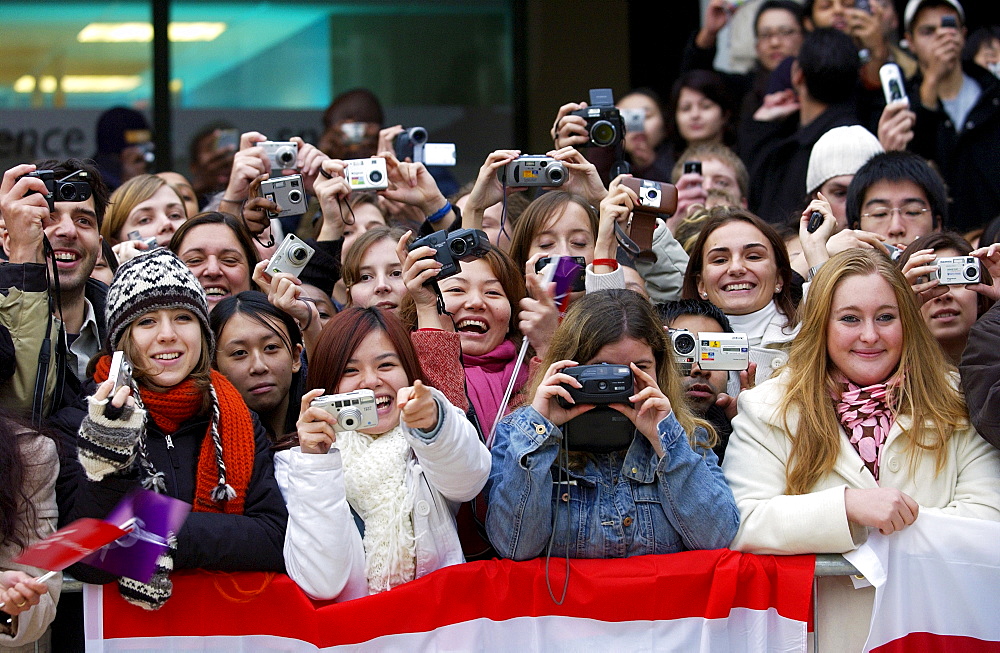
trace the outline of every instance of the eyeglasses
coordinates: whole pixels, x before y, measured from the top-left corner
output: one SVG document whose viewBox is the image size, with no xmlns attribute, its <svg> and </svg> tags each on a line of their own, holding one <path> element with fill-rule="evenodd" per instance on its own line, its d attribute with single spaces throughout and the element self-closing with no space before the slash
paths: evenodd
<svg viewBox="0 0 1000 653">
<path fill-rule="evenodd" d="M 884 221 L 889 219 L 894 212 L 898 213 L 901 218 L 912 221 L 920 219 L 930 209 L 919 204 L 911 204 L 901 207 L 895 207 L 891 208 L 885 207 L 877 208 L 871 212 L 862 214 L 862 218 L 878 221 Z"/>
<path fill-rule="evenodd" d="M 777 38 L 781 40 L 785 40 L 795 35 L 800 34 L 800 30 L 789 27 L 785 27 L 772 30 L 760 31 L 757 35 L 758 40 L 765 41 L 769 40 L 773 38 Z"/>
</svg>

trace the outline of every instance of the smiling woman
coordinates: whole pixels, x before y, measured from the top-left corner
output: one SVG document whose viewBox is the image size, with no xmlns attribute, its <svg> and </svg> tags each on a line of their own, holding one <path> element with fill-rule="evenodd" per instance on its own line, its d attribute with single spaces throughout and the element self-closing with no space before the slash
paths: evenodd
<svg viewBox="0 0 1000 653">
<path fill-rule="evenodd" d="M 251 236 L 242 222 L 228 214 L 220 212 L 206 212 L 196 216 L 181 225 L 170 240 L 169 247 L 191 271 L 204 289 L 210 311 L 223 299 L 244 291 L 258 289 L 250 275 L 259 258 Z"/>
<path fill-rule="evenodd" d="M 129 240 L 146 240 L 154 237 L 156 246 L 166 247 L 175 231 L 188 218 L 183 200 L 165 180 L 155 175 L 145 174 L 133 178 L 121 185 L 111 196 L 109 208 L 101 229 L 102 236 L 113 245 Z"/>
</svg>

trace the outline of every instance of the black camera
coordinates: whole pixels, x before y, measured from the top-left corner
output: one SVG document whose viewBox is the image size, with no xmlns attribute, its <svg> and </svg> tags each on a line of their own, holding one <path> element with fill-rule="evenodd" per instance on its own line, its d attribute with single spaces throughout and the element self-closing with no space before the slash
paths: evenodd
<svg viewBox="0 0 1000 653">
<path fill-rule="evenodd" d="M 452 232 L 437 231 L 416 241 L 407 247 L 410 252 L 421 246 L 429 246 L 436 250 L 433 258 L 443 265 L 436 278 L 440 280 L 459 273 L 461 269 L 459 261 L 470 261 L 484 256 L 489 250 L 489 241 L 486 233 L 477 229 L 459 229 Z"/>
<path fill-rule="evenodd" d="M 564 368 L 562 372 L 577 379 L 583 387 L 577 388 L 564 384 L 577 404 L 598 404 L 593 408 L 570 420 L 563 426 L 568 450 L 595 453 L 607 453 L 627 449 L 631 444 L 635 431 L 634 425 L 629 418 L 606 404 L 617 403 L 632 405 L 628 398 L 634 394 L 633 374 L 628 366 L 601 364 Z M 560 404 L 567 408 L 571 405 L 560 397 Z"/>
<path fill-rule="evenodd" d="M 590 89 L 590 106 L 572 112 L 569 114 L 584 117 L 590 141 L 586 145 L 600 147 L 614 147 L 624 140 L 625 130 L 625 124 L 620 112 L 614 105 L 611 89 Z"/>
<path fill-rule="evenodd" d="M 629 403 L 629 398 L 634 394 L 632 372 L 629 366 L 623 365 L 595 364 L 563 368 L 562 373 L 577 379 L 581 384 L 583 388 L 577 388 L 564 384 L 576 404 L 586 403 L 591 404 Z M 562 404 L 566 407 L 573 406 L 561 398 Z"/>
<path fill-rule="evenodd" d="M 84 202 L 94 194 L 88 180 L 88 173 L 84 171 L 76 171 L 56 181 L 54 170 L 37 170 L 23 176 L 40 178 L 48 190 L 45 196 L 51 212 L 55 211 L 54 202 Z M 32 194 L 37 191 L 29 191 L 26 195 Z"/>
<path fill-rule="evenodd" d="M 394 148 L 396 157 L 399 161 L 403 161 L 408 158 L 415 163 L 418 159 L 417 154 L 427 142 L 428 138 L 428 133 L 426 129 L 420 126 L 405 129 L 397 135 L 394 141 Z"/>
</svg>

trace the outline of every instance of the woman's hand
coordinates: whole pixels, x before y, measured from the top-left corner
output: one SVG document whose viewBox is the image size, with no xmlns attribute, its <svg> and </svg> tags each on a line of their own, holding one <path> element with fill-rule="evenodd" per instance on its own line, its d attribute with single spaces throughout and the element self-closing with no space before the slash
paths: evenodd
<svg viewBox="0 0 1000 653">
<path fill-rule="evenodd" d="M 720 393 L 717 398 L 716 405 L 724 410 L 727 419 L 731 421 L 738 414 L 738 402 L 737 398 L 726 393 Z M 753 388 L 755 384 L 755 379 L 757 367 L 756 363 L 750 362 L 747 370 L 739 371 L 740 389 L 741 392 Z"/>
<path fill-rule="evenodd" d="M 626 232 L 629 218 L 634 208 L 639 202 L 638 197 L 632 189 L 620 183 L 624 175 L 620 175 L 610 184 L 610 191 L 600 203 L 599 223 L 594 255 L 594 259 L 614 259 L 617 251 L 618 246 L 614 227 L 616 223 Z M 611 270 L 599 270 L 595 268 L 595 272 L 608 272 Z"/>
<path fill-rule="evenodd" d="M 800 241 L 807 264 L 811 268 L 823 264 L 830 257 L 826 245 L 836 230 L 836 220 L 828 201 L 822 193 L 818 193 L 817 199 L 812 200 L 802 213 L 800 218 L 799 233 Z M 809 233 L 808 226 L 813 212 L 819 212 L 823 217 L 823 221 L 815 232 Z"/>
<path fill-rule="evenodd" d="M 329 412 L 321 408 L 311 407 L 311 402 L 326 393 L 324 389 L 314 389 L 305 394 L 302 398 L 300 406 L 300 414 L 296 426 L 301 452 L 311 454 L 325 454 L 336 441 L 336 432 L 334 428 L 337 422 L 335 417 Z"/>
<path fill-rule="evenodd" d="M 518 316 L 519 320 L 518 326 L 521 333 L 526 337 L 538 356 L 543 359 L 549 343 L 559 324 L 559 310 L 555 303 L 554 297 L 555 283 L 544 284 L 541 275 L 534 272 L 534 265 L 544 255 L 537 253 L 526 262 L 526 287 L 529 295 L 520 301 L 521 311 Z"/>
<path fill-rule="evenodd" d="M 109 404 L 115 408 L 119 409 L 126 405 L 130 407 L 134 407 L 134 400 L 131 395 L 131 389 L 127 384 L 118 389 L 110 400 Z M 115 383 L 109 379 L 99 385 L 93 397 L 95 401 L 101 402 L 108 398 L 114 387 Z"/>
<path fill-rule="evenodd" d="M 663 453 L 659 437 L 658 424 L 672 412 L 670 401 L 660 389 L 655 379 L 634 363 L 630 363 L 637 392 L 628 399 L 635 407 L 624 404 L 610 404 L 610 407 L 628 417 L 639 431 L 647 438 L 657 455 L 662 457 Z"/>
<path fill-rule="evenodd" d="M 855 248 L 870 248 L 875 249 L 887 254 L 889 253 L 884 244 L 885 237 L 874 233 L 856 229 L 844 229 L 835 234 L 827 241 L 826 248 L 830 257 L 848 249 Z"/>
<path fill-rule="evenodd" d="M 431 432 L 436 428 L 438 420 L 438 408 L 430 389 L 417 378 L 413 386 L 401 388 L 397 394 L 397 404 L 400 408 L 401 417 L 409 428 L 416 429 L 426 432 Z"/>
<path fill-rule="evenodd" d="M 1000 299 L 1000 244 L 993 244 L 975 250 L 970 254 L 981 261 L 981 266 L 989 272 L 993 281 L 993 285 L 979 284 L 971 284 L 967 286 L 970 289 L 994 300 Z"/>
<path fill-rule="evenodd" d="M 563 163 L 568 172 L 568 177 L 560 190 L 571 192 L 584 197 L 593 205 L 599 204 L 608 194 L 608 190 L 604 186 L 596 167 L 590 162 L 575 148 L 571 146 L 567 146 L 560 149 L 547 152 L 545 155 Z"/>
<path fill-rule="evenodd" d="M 677 208 L 673 216 L 672 223 L 678 223 L 689 215 L 690 207 L 696 205 L 706 206 L 707 201 L 707 193 L 703 188 L 704 177 L 699 173 L 691 172 L 682 174 L 677 180 L 676 187 L 678 194 Z"/>
<path fill-rule="evenodd" d="M 576 405 L 570 394 L 569 390 L 562 385 L 566 384 L 578 388 L 582 388 L 582 384 L 576 379 L 562 372 L 565 368 L 579 365 L 573 360 L 562 360 L 550 365 L 537 389 L 531 405 L 543 417 L 556 426 L 561 426 L 578 415 L 593 408 L 593 404 L 584 404 Z M 557 401 L 560 397 L 570 404 L 569 408 L 564 407 Z"/>
<path fill-rule="evenodd" d="M 906 494 L 894 488 L 882 487 L 863 489 L 846 488 L 845 493 L 845 502 L 847 517 L 850 521 L 863 526 L 877 528 L 884 536 L 901 530 L 914 522 L 918 515 L 919 507 L 915 500 Z"/>
<path fill-rule="evenodd" d="M 268 229 L 271 223 L 271 213 L 277 213 L 281 211 L 281 207 L 274 201 L 259 195 L 260 182 L 269 178 L 268 173 L 257 176 L 250 184 L 248 188 L 249 199 L 243 206 L 241 214 L 245 225 L 253 236 L 258 236 Z"/>
<path fill-rule="evenodd" d="M 753 119 L 757 121 L 766 122 L 781 120 L 793 114 L 800 109 L 799 101 L 793 89 L 786 89 L 765 96 L 762 104 L 753 115 Z"/>
<path fill-rule="evenodd" d="M 484 163 L 481 167 L 472 190 L 469 195 L 462 214 L 464 228 L 470 228 L 481 229 L 484 211 L 492 206 L 501 202 L 504 196 L 504 187 L 497 177 L 497 171 L 521 155 L 520 150 L 497 150 L 488 155 Z M 508 186 L 506 190 L 508 194 L 519 191 L 523 191 L 524 187 L 513 187 Z"/>
<path fill-rule="evenodd" d="M 38 604 L 42 595 L 48 593 L 48 588 L 45 583 L 37 581 L 26 573 L 21 571 L 11 570 L 0 572 L 0 605 L 3 611 L 12 616 L 17 615 L 28 610 L 33 606 Z"/>
<path fill-rule="evenodd" d="M 402 267 L 402 278 L 407 290 L 414 302 L 418 320 L 418 328 L 441 328 L 445 321 L 439 316 L 437 308 L 437 297 L 430 284 L 436 277 L 443 265 L 434 258 L 435 252 L 434 247 L 422 246 L 407 252 L 407 244 L 413 232 L 408 231 L 398 240 L 396 252 Z"/>
<path fill-rule="evenodd" d="M 127 261 L 140 255 L 149 249 L 148 245 L 144 241 L 129 240 L 125 240 L 111 247 L 120 265 Z"/>
<path fill-rule="evenodd" d="M 378 192 L 388 199 L 396 201 L 419 208 L 425 216 L 432 215 L 446 204 L 447 200 L 440 191 L 434 179 L 427 170 L 423 163 L 399 162 L 391 152 L 383 152 L 378 155 L 386 159 L 387 175 L 390 188 Z M 439 223 L 434 223 L 437 228 L 442 228 Z"/>
<path fill-rule="evenodd" d="M 589 133 L 586 127 L 586 121 L 583 117 L 569 114 L 573 111 L 587 108 L 587 102 L 581 103 L 568 103 L 560 107 L 555 121 L 550 133 L 553 139 L 554 145 L 557 150 L 567 146 L 574 146 L 586 144 L 589 140 Z"/>
<path fill-rule="evenodd" d="M 298 146 L 298 154 L 296 162 L 296 168 L 303 178 L 303 183 L 306 190 L 309 194 L 316 194 L 314 185 L 318 178 L 319 172 L 324 161 L 331 158 L 313 145 L 305 142 L 301 137 L 296 136 L 290 139 L 291 142 L 295 142 Z"/>
<path fill-rule="evenodd" d="M 938 279 L 930 280 L 929 274 L 936 269 L 935 261 L 936 255 L 933 249 L 923 249 L 915 252 L 909 257 L 902 269 L 903 273 L 915 296 L 918 306 L 922 306 L 925 303 L 948 292 L 948 286 L 941 286 Z"/>
<path fill-rule="evenodd" d="M 240 144 L 240 151 L 235 154 L 229 182 L 223 195 L 223 202 L 234 204 L 241 204 L 248 196 L 250 183 L 259 176 L 271 173 L 270 163 L 263 151 L 257 144 L 267 140 L 267 137 L 257 132 L 248 132 L 241 135 Z"/>
</svg>

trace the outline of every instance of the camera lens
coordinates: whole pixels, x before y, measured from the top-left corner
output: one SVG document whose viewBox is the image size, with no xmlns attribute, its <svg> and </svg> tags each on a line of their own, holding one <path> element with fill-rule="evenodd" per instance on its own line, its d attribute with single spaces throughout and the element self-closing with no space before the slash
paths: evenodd
<svg viewBox="0 0 1000 653">
<path fill-rule="evenodd" d="M 371 183 L 377 183 L 381 181 L 383 177 L 382 173 L 377 170 L 373 170 L 369 175 L 369 179 Z"/>
<path fill-rule="evenodd" d="M 302 195 L 300 191 L 296 190 L 293 190 L 288 193 L 288 200 L 291 202 L 296 204 L 302 202 Z"/>
<path fill-rule="evenodd" d="M 696 344 L 694 337 L 688 333 L 684 333 L 677 335 L 674 339 L 674 348 L 676 352 L 682 355 L 688 355 L 694 351 Z"/>
<path fill-rule="evenodd" d="M 975 266 L 971 265 L 964 268 L 964 275 L 966 279 L 973 280 L 979 277 L 979 269 Z"/>
<path fill-rule="evenodd" d="M 614 125 L 604 119 L 595 123 L 591 128 L 590 133 L 591 139 L 597 146 L 607 146 L 614 142 L 617 134 Z"/>
<path fill-rule="evenodd" d="M 428 132 L 422 127 L 414 127 L 408 131 L 411 141 L 417 145 L 422 145 L 426 143 L 428 138 Z"/>
<path fill-rule="evenodd" d="M 298 262 L 304 261 L 307 257 L 307 250 L 303 247 L 296 247 L 291 250 L 289 257 L 292 260 Z"/>
<path fill-rule="evenodd" d="M 468 244 L 465 240 L 458 238 L 449 243 L 450 250 L 454 256 L 460 258 L 465 255 L 468 250 Z"/>
<path fill-rule="evenodd" d="M 286 148 L 279 151 L 276 157 L 277 161 L 283 164 L 287 167 L 293 167 L 290 165 L 294 162 L 295 156 L 294 152 L 290 148 Z"/>
<path fill-rule="evenodd" d="M 658 192 L 654 189 L 649 189 L 646 193 L 646 197 L 651 200 L 655 200 L 658 196 Z"/>
<path fill-rule="evenodd" d="M 64 201 L 76 201 L 76 196 L 77 194 L 75 186 L 71 183 L 64 183 L 59 186 L 57 195 L 57 199 Z"/>
<path fill-rule="evenodd" d="M 347 409 L 342 409 L 337 416 L 337 422 L 342 427 L 349 430 L 354 430 L 361 424 L 361 415 L 359 410 L 355 408 L 349 408 Z"/>
<path fill-rule="evenodd" d="M 563 170 L 560 168 L 553 168 L 548 171 L 548 180 L 554 183 L 559 183 L 563 181 Z"/>
<path fill-rule="evenodd" d="M 599 391 L 605 391 L 608 389 L 608 385 L 607 381 L 599 381 L 598 385 L 597 386 Z"/>
</svg>

